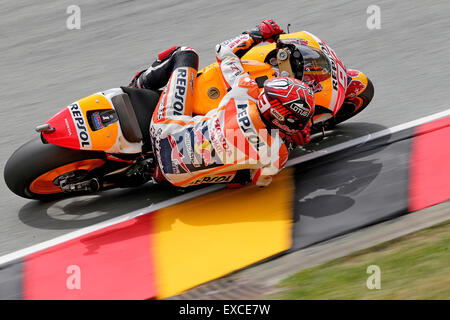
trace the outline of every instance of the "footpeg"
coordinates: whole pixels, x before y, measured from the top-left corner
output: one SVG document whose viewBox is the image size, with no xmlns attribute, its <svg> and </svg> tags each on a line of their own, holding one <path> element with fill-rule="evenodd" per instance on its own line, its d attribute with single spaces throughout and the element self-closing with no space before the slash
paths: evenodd
<svg viewBox="0 0 450 320">
<path fill-rule="evenodd" d="M 59 185 L 62 190 L 66 193 L 79 192 L 95 192 L 99 190 L 101 186 L 99 180 L 95 178 L 89 180 L 76 183 L 67 183 L 66 180 L 62 180 Z"/>
</svg>

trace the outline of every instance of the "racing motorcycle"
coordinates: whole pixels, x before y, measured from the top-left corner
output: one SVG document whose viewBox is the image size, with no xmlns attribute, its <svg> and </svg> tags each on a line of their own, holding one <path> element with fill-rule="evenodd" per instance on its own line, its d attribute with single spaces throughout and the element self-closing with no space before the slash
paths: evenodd
<svg viewBox="0 0 450 320">
<path fill-rule="evenodd" d="M 64 108 L 35 130 L 41 135 L 26 143 L 13 153 L 6 164 L 4 171 L 5 182 L 11 191 L 24 198 L 46 200 L 65 195 L 92 193 L 112 188 L 135 187 L 150 181 L 156 182 L 152 177 L 157 165 L 153 155 L 149 130 L 152 114 L 158 102 L 161 92 L 127 87 L 120 87 L 96 93 L 75 102 Z M 356 70 L 347 70 L 332 49 L 324 42 L 310 33 L 302 31 L 294 33 L 282 34 L 276 43 L 254 47 L 242 57 L 243 67 L 262 89 L 265 80 L 279 75 L 297 78 L 308 84 L 314 90 L 316 110 L 312 120 L 312 133 L 327 130 L 357 114 L 365 108 L 372 98 L 374 91 L 373 85 L 364 73 Z M 194 89 L 194 114 L 202 115 L 217 107 L 227 92 L 217 62 L 199 70 Z"/>
</svg>

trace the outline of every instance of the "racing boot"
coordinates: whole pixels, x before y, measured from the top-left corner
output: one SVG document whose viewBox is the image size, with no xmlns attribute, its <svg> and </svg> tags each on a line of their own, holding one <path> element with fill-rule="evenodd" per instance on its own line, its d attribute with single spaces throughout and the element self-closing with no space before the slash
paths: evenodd
<svg viewBox="0 0 450 320">
<path fill-rule="evenodd" d="M 179 57 L 184 55 L 183 51 L 184 52 L 194 52 L 192 48 L 185 47 L 174 46 L 158 54 L 156 61 L 147 69 L 139 72 L 135 75 L 129 86 L 132 87 L 149 89 L 156 90 L 160 89 L 166 85 L 174 69 L 174 64 L 176 60 L 180 59 Z"/>
<path fill-rule="evenodd" d="M 186 47 L 181 47 L 172 53 L 167 63 L 170 67 L 160 67 L 163 68 L 167 68 L 170 70 L 169 77 L 164 79 L 166 86 L 160 97 L 160 102 L 166 106 L 164 109 L 165 115 L 156 115 L 160 118 L 166 116 L 178 116 L 185 115 L 192 116 L 193 106 L 194 82 L 197 76 L 198 68 L 198 55 L 192 48 Z M 147 84 L 147 79 L 145 75 L 144 76 L 143 84 Z M 151 76 L 154 74 L 152 69 L 147 75 Z M 157 71 L 162 69 L 156 69 Z"/>
</svg>

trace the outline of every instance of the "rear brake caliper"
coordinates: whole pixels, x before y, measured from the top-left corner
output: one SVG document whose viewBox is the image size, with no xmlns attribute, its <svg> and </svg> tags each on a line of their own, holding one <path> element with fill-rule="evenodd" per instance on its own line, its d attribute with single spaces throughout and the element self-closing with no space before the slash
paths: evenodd
<svg viewBox="0 0 450 320">
<path fill-rule="evenodd" d="M 86 177 L 87 173 L 83 170 L 76 171 L 72 171 L 59 176 L 53 181 L 53 184 L 60 187 L 62 191 L 66 193 L 79 192 L 95 192 L 99 190 L 101 186 L 100 181 L 96 178 L 92 178 L 87 180 L 81 181 Z"/>
</svg>

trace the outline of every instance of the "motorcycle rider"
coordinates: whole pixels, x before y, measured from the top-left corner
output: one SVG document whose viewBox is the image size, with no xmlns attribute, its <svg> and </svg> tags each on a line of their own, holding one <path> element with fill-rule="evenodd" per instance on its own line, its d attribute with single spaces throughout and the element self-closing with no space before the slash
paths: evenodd
<svg viewBox="0 0 450 320">
<path fill-rule="evenodd" d="M 217 108 L 212 110 L 203 116 L 193 116 L 192 111 L 194 81 L 197 75 L 198 65 L 198 55 L 191 47 L 173 47 L 159 54 L 156 62 L 149 68 L 136 74 L 130 85 L 137 88 L 158 89 L 165 86 L 153 115 L 150 131 L 153 149 L 158 164 L 155 176 L 159 179 L 165 179 L 177 186 L 183 187 L 205 183 L 244 184 L 251 181 L 259 186 L 267 186 L 275 175 L 285 166 L 288 156 L 287 140 L 296 144 L 304 144 L 309 142 L 309 131 L 310 121 L 315 109 L 314 96 L 311 88 L 299 80 L 285 77 L 277 77 L 266 81 L 261 94 L 255 81 L 244 71 L 240 58 L 254 46 L 262 42 L 274 42 L 283 31 L 273 20 L 265 20 L 258 26 L 216 46 L 216 57 L 228 92 Z"/>
</svg>

